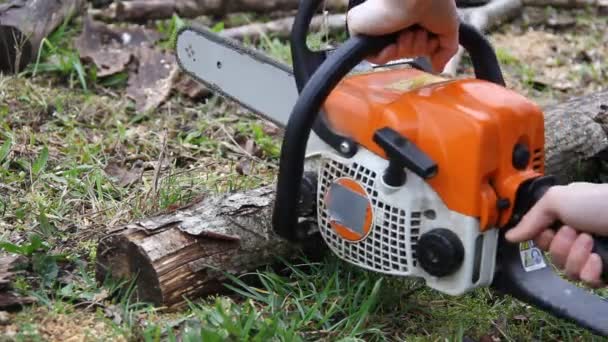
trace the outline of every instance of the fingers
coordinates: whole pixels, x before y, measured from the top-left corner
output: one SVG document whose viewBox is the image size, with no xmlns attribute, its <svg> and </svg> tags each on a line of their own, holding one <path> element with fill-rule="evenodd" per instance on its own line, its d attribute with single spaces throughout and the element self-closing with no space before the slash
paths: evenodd
<svg viewBox="0 0 608 342">
<path fill-rule="evenodd" d="M 429 55 L 430 51 L 429 50 L 429 38 L 426 30 L 415 30 L 414 34 L 413 41 L 411 48 L 411 56 L 422 56 Z"/>
<path fill-rule="evenodd" d="M 555 234 L 548 230 L 544 231 L 537 237 L 535 241 L 540 248 L 547 251 L 551 254 L 553 263 L 559 268 L 563 270 L 568 278 L 575 280 L 580 280 L 593 287 L 598 287 L 603 284 L 600 278 L 603 266 L 602 261 L 598 255 L 592 252 L 594 242 L 592 237 L 586 233 L 579 234 L 572 227 L 564 226 Z"/>
<path fill-rule="evenodd" d="M 542 232 L 534 239 L 535 244 L 541 249 L 545 251 L 549 250 L 551 243 L 554 238 L 555 234 L 552 230 L 546 230 Z"/>
<path fill-rule="evenodd" d="M 555 213 L 554 202 L 555 192 L 555 188 L 551 188 L 529 211 L 516 226 L 508 231 L 505 235 L 506 239 L 512 242 L 521 242 L 534 239 L 539 234 L 546 229 L 556 221 L 557 217 Z"/>
<path fill-rule="evenodd" d="M 594 253 L 592 253 L 586 261 L 580 272 L 580 280 L 581 280 L 591 286 L 596 288 L 602 285 L 600 278 L 603 265 L 600 256 Z"/>
<path fill-rule="evenodd" d="M 394 44 L 388 46 L 379 52 L 378 54 L 368 57 L 367 60 L 372 63 L 377 64 L 383 64 L 395 59 L 395 55 L 396 56 L 398 51 L 398 47 Z"/>
<path fill-rule="evenodd" d="M 437 38 L 430 35 L 426 30 L 420 29 L 409 29 L 400 33 L 395 44 L 390 45 L 377 54 L 367 58 L 371 62 L 377 64 L 382 64 L 394 60 L 402 58 L 408 58 L 432 55 L 439 45 Z"/>
<path fill-rule="evenodd" d="M 450 60 L 458 51 L 459 45 L 459 41 L 458 30 L 453 30 L 451 34 L 439 36 L 439 46 L 431 56 L 431 61 L 434 69 L 439 72 L 443 71 L 446 65 Z"/>
<path fill-rule="evenodd" d="M 350 34 L 361 33 L 372 35 L 381 35 L 395 32 L 402 28 L 411 26 L 417 18 L 414 13 L 407 11 L 397 10 L 392 6 L 388 6 L 380 1 L 366 1 L 361 4 L 352 8 L 347 14 L 347 18 Z"/>
<path fill-rule="evenodd" d="M 398 51 L 398 55 L 406 57 L 412 57 L 412 50 L 415 34 L 414 30 L 406 30 L 400 34 L 397 41 Z"/>
<path fill-rule="evenodd" d="M 567 226 L 564 226 L 558 231 L 550 245 L 549 250 L 553 261 L 561 270 L 565 267 L 571 248 L 577 238 L 577 234 L 575 230 Z"/>
<path fill-rule="evenodd" d="M 584 233 L 580 234 L 572 244 L 568 255 L 566 261 L 564 269 L 565 272 L 568 277 L 575 280 L 580 280 L 580 273 L 590 256 L 593 245 L 592 237 Z"/>
</svg>

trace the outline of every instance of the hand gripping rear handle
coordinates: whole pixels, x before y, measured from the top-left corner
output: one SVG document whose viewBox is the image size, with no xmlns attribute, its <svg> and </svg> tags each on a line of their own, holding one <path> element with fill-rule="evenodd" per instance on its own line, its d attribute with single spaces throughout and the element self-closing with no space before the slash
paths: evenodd
<svg viewBox="0 0 608 342">
<path fill-rule="evenodd" d="M 502 229 L 497 252 L 497 269 L 491 287 L 550 313 L 557 317 L 571 321 L 599 335 L 608 336 L 608 301 L 560 277 L 553 269 L 549 263 L 540 252 L 537 256 L 545 266 L 539 269 L 526 271 L 524 267 L 519 244 L 514 244 L 506 240 L 504 235 L 509 228 L 514 226 L 521 218 L 545 193 L 556 182 L 552 176 L 543 176 L 524 183 L 520 188 L 517 195 L 514 219 L 507 228 Z M 602 259 L 603 267 L 603 273 L 602 277 L 606 282 L 608 265 L 608 243 L 605 237 L 594 236 L 594 252 L 598 253 Z"/>
<path fill-rule="evenodd" d="M 397 34 L 378 36 L 357 35 L 351 37 L 330 54 L 321 56 L 309 50 L 305 43 L 305 36 L 315 11 L 319 8 L 322 0 L 303 0 L 300 4 L 292 32 L 292 50 L 296 81 L 300 90 L 300 95 L 292 111 L 286 127 L 281 152 L 275 204 L 273 215 L 273 227 L 278 234 L 294 242 L 305 239 L 308 235 L 298 229 L 297 208 L 301 181 L 303 174 L 306 146 L 312 129 L 317 123 L 324 102 L 335 86 L 356 66 L 367 57 L 378 52 L 395 41 Z M 469 53 L 474 65 L 476 77 L 491 82 L 504 86 L 504 81 L 497 58 L 488 40 L 472 26 L 461 23 L 459 31 L 460 43 Z"/>
<path fill-rule="evenodd" d="M 302 0 L 300 4 L 294 21 L 290 38 L 290 45 L 295 79 L 297 88 L 300 93 L 318 68 L 326 59 L 328 55 L 326 51 L 312 51 L 307 44 L 307 38 L 311 22 L 316 12 L 322 4 L 322 0 Z M 469 53 L 473 62 L 476 78 L 487 80 L 501 85 L 505 85 L 496 56 L 489 42 L 471 26 L 462 23 L 459 29 L 460 43 Z M 319 113 L 315 118 L 312 129 L 323 141 L 345 157 L 352 157 L 357 151 L 357 143 L 347 136 L 342 135 L 332 129 L 323 110 L 319 108 Z M 395 40 L 397 34 L 393 34 L 382 37 L 366 37 L 361 43 L 365 56 L 356 61 L 355 66 L 370 54 L 377 52 Z M 366 0 L 349 0 L 348 9 L 359 5 Z M 427 64 L 422 57 L 412 63 L 421 67 Z M 366 39 L 375 40 L 367 45 Z M 349 68 L 348 73 L 354 67 Z"/>
</svg>

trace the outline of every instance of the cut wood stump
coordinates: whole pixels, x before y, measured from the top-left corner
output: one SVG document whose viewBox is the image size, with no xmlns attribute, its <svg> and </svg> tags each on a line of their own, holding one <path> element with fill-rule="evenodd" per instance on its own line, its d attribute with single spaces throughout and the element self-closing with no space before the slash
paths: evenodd
<svg viewBox="0 0 608 342">
<path fill-rule="evenodd" d="M 174 308 L 182 306 L 186 301 L 221 292 L 225 272 L 241 275 L 272 264 L 278 256 L 288 260 L 302 250 L 275 235 L 271 227 L 271 216 L 274 199 L 274 184 L 256 189 L 220 195 L 210 195 L 186 207 L 173 212 L 148 218 L 114 229 L 100 241 L 98 248 L 97 278 L 100 282 L 108 276 L 113 278 L 136 279 L 136 295 L 138 299 L 160 306 Z M 595 157 L 608 149 L 608 91 L 577 98 L 546 108 L 546 173 L 555 174 L 561 182 L 565 182 L 578 172 L 579 164 Z"/>
<path fill-rule="evenodd" d="M 136 297 L 143 301 L 172 308 L 181 306 L 186 298 L 193 298 L 221 292 L 225 272 L 240 274 L 276 262 L 275 256 L 286 257 L 295 251 L 293 247 L 272 232 L 270 220 L 274 190 L 271 186 L 253 190 L 204 198 L 198 202 L 169 214 L 148 218 L 117 229 L 100 241 L 98 249 L 97 279 L 102 282 L 108 275 L 116 279 L 137 279 Z"/>
<path fill-rule="evenodd" d="M 54 31 L 67 19 L 81 10 L 85 4 L 85 0 L 64 0 L 42 1 L 13 0 L 0 4 L 0 73 L 13 73 L 21 71 L 29 64 L 35 60 L 42 40 Z"/>
</svg>

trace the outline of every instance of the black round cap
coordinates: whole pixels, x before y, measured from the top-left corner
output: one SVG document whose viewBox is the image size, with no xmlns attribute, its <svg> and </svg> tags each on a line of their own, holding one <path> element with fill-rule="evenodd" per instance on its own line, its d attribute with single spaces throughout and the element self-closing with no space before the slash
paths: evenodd
<svg viewBox="0 0 608 342">
<path fill-rule="evenodd" d="M 518 144 L 514 146 L 512 158 L 512 163 L 515 168 L 519 170 L 523 170 L 527 167 L 531 155 L 529 150 L 527 146 L 523 144 Z"/>
<path fill-rule="evenodd" d="M 417 260 L 420 265 L 425 271 L 434 276 L 440 277 L 449 275 L 458 270 L 462 263 L 464 258 L 464 248 L 458 236 L 450 230 L 442 228 L 438 228 L 424 234 L 419 239 L 416 249 Z"/>
</svg>

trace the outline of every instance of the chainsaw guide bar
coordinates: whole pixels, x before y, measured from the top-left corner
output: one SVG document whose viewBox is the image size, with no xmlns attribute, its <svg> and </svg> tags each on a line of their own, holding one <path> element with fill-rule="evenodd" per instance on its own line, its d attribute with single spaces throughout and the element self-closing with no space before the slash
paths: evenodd
<svg viewBox="0 0 608 342">
<path fill-rule="evenodd" d="M 297 100 L 299 95 L 292 69 L 286 64 L 276 60 L 254 49 L 245 46 L 231 39 L 223 37 L 205 27 L 191 26 L 182 28 L 177 34 L 176 47 L 177 63 L 185 73 L 219 95 L 236 103 L 257 115 L 284 129 L 288 121 L 292 109 Z M 324 142 L 313 132 L 310 136 L 307 147 L 310 153 L 326 149 Z"/>
</svg>

